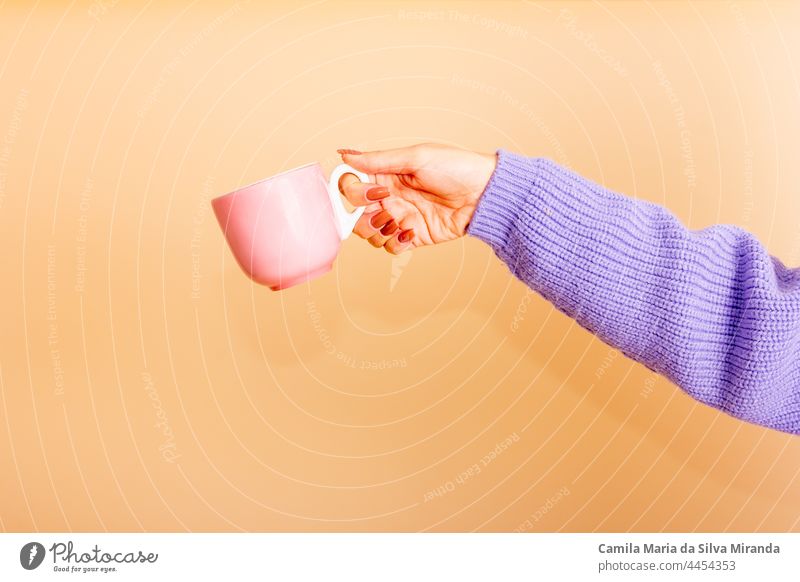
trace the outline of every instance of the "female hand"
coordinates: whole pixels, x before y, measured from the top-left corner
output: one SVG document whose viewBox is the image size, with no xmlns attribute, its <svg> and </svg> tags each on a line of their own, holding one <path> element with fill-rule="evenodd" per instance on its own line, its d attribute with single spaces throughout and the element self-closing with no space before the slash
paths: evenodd
<svg viewBox="0 0 800 582">
<path fill-rule="evenodd" d="M 421 144 L 410 147 L 364 153 L 346 149 L 338 150 L 344 162 L 369 175 L 372 183 L 361 183 L 351 174 L 345 175 L 340 182 L 341 190 L 352 204 L 366 207 L 354 230 L 356 234 L 366 239 L 375 247 L 383 247 L 390 253 L 397 254 L 418 246 L 437 244 L 463 236 L 485 188 L 496 166 L 496 154 L 483 154 L 448 146 L 433 144 Z"/>
</svg>

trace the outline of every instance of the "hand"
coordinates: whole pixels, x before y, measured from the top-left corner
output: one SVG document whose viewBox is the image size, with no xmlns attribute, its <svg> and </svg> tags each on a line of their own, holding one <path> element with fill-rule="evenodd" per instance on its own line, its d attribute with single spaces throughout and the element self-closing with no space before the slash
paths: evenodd
<svg viewBox="0 0 800 582">
<path fill-rule="evenodd" d="M 340 182 L 340 188 L 351 204 L 366 207 L 354 230 L 357 235 L 368 240 L 376 248 L 384 247 L 389 253 L 398 254 L 415 247 L 441 243 L 463 236 L 486 186 L 496 166 L 496 156 L 435 144 L 421 144 L 410 147 L 363 153 L 346 149 L 337 150 L 346 163 L 370 176 L 371 183 L 362 183 L 352 174 L 344 175 Z"/>
</svg>

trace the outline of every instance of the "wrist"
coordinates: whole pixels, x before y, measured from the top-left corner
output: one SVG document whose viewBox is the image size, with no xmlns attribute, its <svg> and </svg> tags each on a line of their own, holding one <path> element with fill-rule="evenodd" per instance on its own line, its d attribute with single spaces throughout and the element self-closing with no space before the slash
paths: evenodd
<svg viewBox="0 0 800 582">
<path fill-rule="evenodd" d="M 477 207 L 467 228 L 467 234 L 479 238 L 491 246 L 498 252 L 502 252 L 517 226 L 518 217 L 537 181 L 541 160 L 527 157 L 501 149 L 497 153 L 496 166 L 479 199 Z"/>
<path fill-rule="evenodd" d="M 479 154 L 481 162 L 479 166 L 477 187 L 476 188 L 473 197 L 474 202 L 477 203 L 484 193 L 497 167 L 497 153 L 492 153 L 490 154 Z"/>
<path fill-rule="evenodd" d="M 496 153 L 487 154 L 481 153 L 477 153 L 477 158 L 473 166 L 474 174 L 472 182 L 472 186 L 466 195 L 464 204 L 462 208 L 462 212 L 465 218 L 464 222 L 464 226 L 460 234 L 463 235 L 467 234 L 470 224 L 482 198 L 497 168 L 498 160 Z"/>
<path fill-rule="evenodd" d="M 459 211 L 462 226 L 458 235 L 462 236 L 467 234 L 469 226 L 478 207 L 481 198 L 485 192 L 497 167 L 497 154 L 491 154 L 475 153 L 476 159 L 471 162 L 472 176 L 469 182 L 470 186 L 464 195 L 463 199 L 463 203 Z"/>
</svg>

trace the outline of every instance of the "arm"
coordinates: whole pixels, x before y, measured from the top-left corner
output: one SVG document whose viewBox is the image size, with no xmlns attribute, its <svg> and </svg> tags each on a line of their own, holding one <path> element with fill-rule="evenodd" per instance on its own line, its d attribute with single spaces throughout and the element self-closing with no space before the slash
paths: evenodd
<svg viewBox="0 0 800 582">
<path fill-rule="evenodd" d="M 614 193 L 548 160 L 524 157 L 500 150 L 497 164 L 466 232 L 488 243 L 517 277 L 587 329 L 632 358 L 672 380 L 694 398 L 744 420 L 800 435 L 800 269 L 788 269 L 768 253 L 753 236 L 733 226 L 716 226 L 699 231 L 688 231 L 664 208 Z"/>
</svg>

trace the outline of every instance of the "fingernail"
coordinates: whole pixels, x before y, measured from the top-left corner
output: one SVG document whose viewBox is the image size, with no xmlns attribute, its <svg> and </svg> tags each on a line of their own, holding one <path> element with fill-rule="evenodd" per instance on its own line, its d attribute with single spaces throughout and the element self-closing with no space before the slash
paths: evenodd
<svg viewBox="0 0 800 582">
<path fill-rule="evenodd" d="M 380 231 L 383 235 L 387 236 L 391 235 L 399 228 L 397 224 L 394 220 L 389 221 Z"/>
<path fill-rule="evenodd" d="M 398 235 L 398 238 L 399 242 L 404 243 L 409 242 L 413 237 L 413 230 L 405 230 Z"/>
<path fill-rule="evenodd" d="M 359 151 L 352 149 L 345 148 L 343 149 L 337 149 L 337 153 L 341 155 L 347 154 L 354 155 L 360 155 L 363 153 Z"/>
<path fill-rule="evenodd" d="M 381 186 L 373 186 L 366 191 L 366 195 L 367 199 L 373 201 L 380 200 L 389 196 L 389 192 L 387 187 Z"/>
<path fill-rule="evenodd" d="M 370 218 L 370 224 L 373 228 L 378 229 L 382 228 L 389 221 L 386 221 L 387 217 L 385 211 L 381 211 L 374 215 Z M 387 220 L 392 220 L 389 216 Z"/>
</svg>

